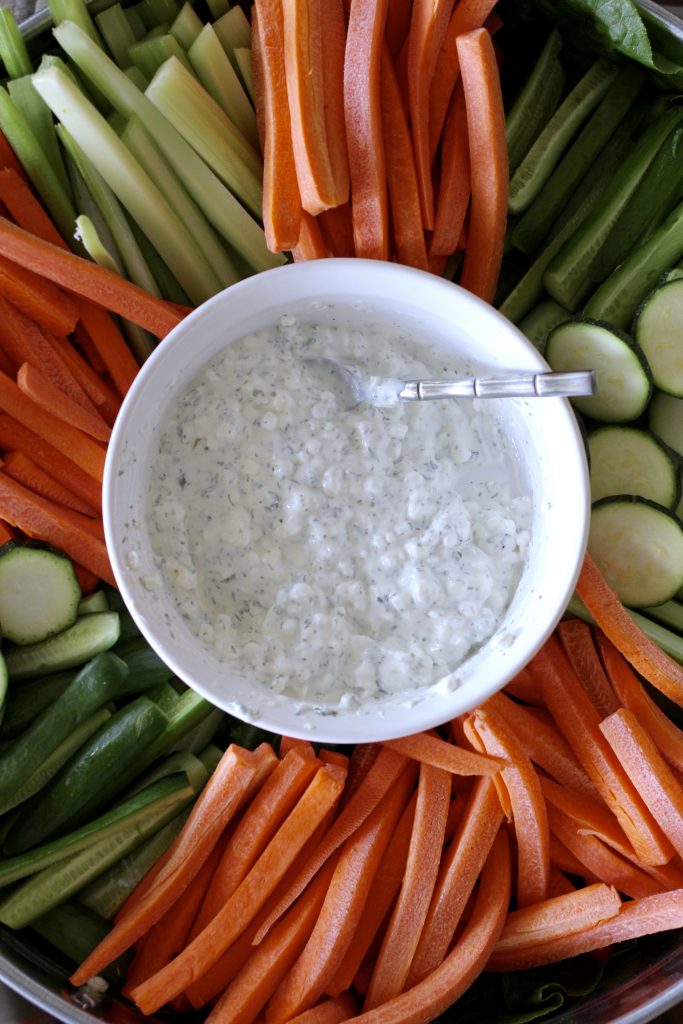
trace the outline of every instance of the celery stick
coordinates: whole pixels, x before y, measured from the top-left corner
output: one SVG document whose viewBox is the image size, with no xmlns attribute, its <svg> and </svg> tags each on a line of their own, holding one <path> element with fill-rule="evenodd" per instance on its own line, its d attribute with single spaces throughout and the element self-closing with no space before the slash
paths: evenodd
<svg viewBox="0 0 683 1024">
<path fill-rule="evenodd" d="M 93 261 L 115 273 L 122 274 L 122 268 L 109 250 L 103 243 L 93 222 L 87 214 L 80 214 L 76 220 L 77 237 L 82 241 L 87 252 Z"/>
<path fill-rule="evenodd" d="M 188 50 L 196 38 L 202 30 L 203 24 L 201 20 L 190 3 L 186 0 L 181 9 L 178 15 L 171 25 L 169 31 L 176 39 L 183 49 Z"/>
<path fill-rule="evenodd" d="M 0 57 L 10 79 L 18 78 L 32 73 L 33 68 L 27 46 L 13 12 L 10 7 L 0 7 Z"/>
<path fill-rule="evenodd" d="M 143 93 L 146 88 L 149 81 L 139 67 L 131 65 L 123 69 L 125 73 L 132 83 Z"/>
<path fill-rule="evenodd" d="M 0 87 L 0 129 L 5 135 L 34 186 L 44 203 L 62 237 L 68 242 L 72 241 L 76 215 L 71 199 L 45 155 L 26 119 L 13 102 L 5 88 Z"/>
<path fill-rule="evenodd" d="M 253 76 L 252 55 L 251 49 L 246 47 L 239 47 L 234 50 L 234 55 L 238 71 L 244 86 L 252 103 L 254 103 L 255 99 Z"/>
<path fill-rule="evenodd" d="M 191 301 L 172 274 L 167 265 L 151 243 L 133 220 L 129 218 L 129 224 L 139 247 L 156 281 L 161 294 L 166 300 L 190 307 Z"/>
<path fill-rule="evenodd" d="M 8 83 L 8 90 L 12 100 L 25 117 L 44 154 L 68 195 L 70 194 L 70 188 L 61 152 L 57 138 L 51 112 L 34 88 L 30 74 L 13 80 Z"/>
<path fill-rule="evenodd" d="M 52 68 L 36 72 L 33 79 L 36 88 L 79 145 L 88 152 L 94 164 L 122 203 L 128 208 L 158 250 L 163 252 L 172 270 L 195 304 L 200 304 L 220 289 L 220 283 L 190 234 L 180 222 L 160 192 L 127 150 L 113 130 L 95 108 L 59 69 Z"/>
<path fill-rule="evenodd" d="M 226 13 L 230 10 L 228 0 L 207 0 L 207 4 L 211 17 L 214 21 Z"/>
<path fill-rule="evenodd" d="M 143 39 L 147 30 L 144 22 L 139 12 L 133 7 L 124 7 L 124 13 L 128 21 L 132 31 L 136 39 Z"/>
<path fill-rule="evenodd" d="M 249 22 L 243 10 L 236 5 L 214 21 L 214 28 L 227 55 L 235 65 L 234 50 L 241 47 L 251 47 L 251 30 Z"/>
<path fill-rule="evenodd" d="M 260 158 L 205 90 L 176 58 L 171 57 L 159 69 L 144 93 L 158 109 L 162 112 L 206 163 L 255 216 L 260 216 L 262 209 L 262 166 Z"/>
<path fill-rule="evenodd" d="M 255 113 L 247 93 L 220 43 L 212 25 L 207 23 L 202 29 L 188 50 L 188 58 L 200 82 L 252 146 L 257 149 L 259 144 Z"/>
<path fill-rule="evenodd" d="M 149 176 L 157 185 L 177 214 L 200 244 L 224 287 L 236 282 L 239 277 L 222 241 L 208 222 L 172 168 L 164 158 L 151 135 L 137 115 L 129 119 L 122 136 L 124 143 Z M 178 296 L 178 301 L 185 301 Z"/>
<path fill-rule="evenodd" d="M 167 21 L 149 30 L 145 35 L 141 41 L 155 39 L 169 33 L 170 25 Z"/>
<path fill-rule="evenodd" d="M 54 22 L 56 26 L 64 21 L 71 21 L 79 25 L 98 46 L 102 46 L 102 41 L 92 17 L 89 12 L 84 0 L 48 0 L 48 6 Z"/>
<path fill-rule="evenodd" d="M 112 57 L 121 68 L 128 65 L 128 50 L 137 40 L 130 23 L 120 3 L 116 3 L 96 16 L 96 24 Z"/>
<path fill-rule="evenodd" d="M 179 12 L 179 6 L 175 0 L 141 0 L 135 5 L 135 9 L 138 13 L 147 30 L 151 29 L 162 24 L 166 23 L 170 24 L 177 16 Z"/>
<path fill-rule="evenodd" d="M 683 638 L 669 629 L 655 622 L 647 615 L 627 609 L 629 615 L 648 637 L 653 641 L 664 651 L 677 661 L 683 664 Z M 578 597 L 574 595 L 569 602 L 568 611 L 592 625 L 595 621 Z"/>
<path fill-rule="evenodd" d="M 75 24 L 64 23 L 53 31 L 56 39 L 82 72 L 98 86 L 116 108 L 127 116 L 138 115 L 171 166 L 209 221 L 223 238 L 228 241 L 253 270 L 258 271 L 279 265 L 286 260 L 282 255 L 268 252 L 263 230 L 232 194 L 168 121 L 113 62 L 100 51 Z"/>
<path fill-rule="evenodd" d="M 133 65 L 139 67 L 148 81 L 151 81 L 158 70 L 170 57 L 177 58 L 192 74 L 192 68 L 187 55 L 173 35 L 166 33 L 159 36 L 147 37 L 131 46 L 129 56 Z"/>
</svg>

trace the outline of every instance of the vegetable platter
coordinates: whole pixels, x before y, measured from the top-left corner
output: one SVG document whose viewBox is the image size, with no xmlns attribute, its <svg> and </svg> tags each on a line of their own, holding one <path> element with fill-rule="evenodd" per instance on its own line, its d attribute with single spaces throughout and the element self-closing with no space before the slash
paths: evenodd
<svg viewBox="0 0 683 1024">
<path fill-rule="evenodd" d="M 526 0 L 325 4 L 325 32 L 302 1 L 238 6 L 147 0 L 128 5 L 54 0 L 49 13 L 18 30 L 7 8 L 0 10 L 0 49 L 8 81 L 0 93 L 0 370 L 0 621 L 2 625 L 0 755 L 0 977 L 65 1022 L 168 1020 L 221 1022 L 423 1024 L 442 1017 L 474 1022 L 647 1021 L 683 998 L 683 731 L 683 530 L 681 526 L 681 360 L 683 228 L 683 25 L 652 3 Z M 585 425 L 595 502 L 588 554 L 567 616 L 526 670 L 485 706 L 437 731 L 380 744 L 333 750 L 258 732 L 218 711 L 174 677 L 142 639 L 116 592 L 98 517 L 104 451 L 121 402 L 141 363 L 187 311 L 240 278 L 286 261 L 331 255 L 390 257 L 448 277 L 502 309 L 560 370 L 590 362 L 598 372 L 598 395 L 576 408 Z"/>
</svg>

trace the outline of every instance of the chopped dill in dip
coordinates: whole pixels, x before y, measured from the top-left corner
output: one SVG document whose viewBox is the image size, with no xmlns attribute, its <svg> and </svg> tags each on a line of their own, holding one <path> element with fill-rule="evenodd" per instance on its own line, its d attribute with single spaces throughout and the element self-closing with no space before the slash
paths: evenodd
<svg viewBox="0 0 683 1024">
<path fill-rule="evenodd" d="M 371 324 L 362 330 L 300 323 L 285 315 L 278 324 L 228 345 L 187 387 L 164 421 L 149 492 L 149 532 L 156 563 L 189 629 L 228 666 L 307 708 L 360 708 L 374 701 L 411 695 L 442 680 L 496 631 L 521 576 L 529 539 L 531 502 L 518 481 L 518 460 L 502 426 L 499 403 L 468 400 L 392 404 L 381 408 L 364 404 L 347 411 L 304 362 L 308 355 L 324 355 L 356 366 L 369 375 L 434 378 L 469 371 L 421 340 Z"/>
</svg>

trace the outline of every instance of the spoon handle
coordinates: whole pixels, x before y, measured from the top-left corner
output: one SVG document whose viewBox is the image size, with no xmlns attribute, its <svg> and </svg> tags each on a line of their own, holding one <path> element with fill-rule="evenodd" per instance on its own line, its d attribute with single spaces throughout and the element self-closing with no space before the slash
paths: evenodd
<svg viewBox="0 0 683 1024">
<path fill-rule="evenodd" d="M 455 397 L 474 397 L 483 398 L 506 397 L 567 397 L 592 395 L 595 390 L 595 373 L 591 370 L 584 371 L 548 372 L 497 378 L 476 377 L 453 380 L 424 380 L 406 381 L 399 393 L 399 399 L 405 401 L 421 401 Z"/>
</svg>

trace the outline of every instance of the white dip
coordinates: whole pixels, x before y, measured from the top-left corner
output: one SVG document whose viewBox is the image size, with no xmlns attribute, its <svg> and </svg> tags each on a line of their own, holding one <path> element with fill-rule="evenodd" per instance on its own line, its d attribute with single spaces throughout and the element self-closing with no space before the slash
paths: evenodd
<svg viewBox="0 0 683 1024">
<path fill-rule="evenodd" d="M 320 390 L 320 377 L 302 362 L 308 354 L 326 355 L 363 368 L 369 374 L 412 379 L 451 375 L 468 371 L 420 340 L 369 326 L 362 331 L 297 323 L 284 316 L 278 325 L 227 346 L 188 387 L 164 423 L 149 496 L 151 542 L 160 571 L 190 629 L 230 667 L 309 708 L 361 707 L 371 700 L 410 695 L 443 679 L 497 629 L 520 577 L 529 537 L 531 501 L 520 491 L 517 460 L 499 419 L 503 405 L 494 401 L 460 400 L 358 407 L 345 412 L 332 392 Z"/>
</svg>

